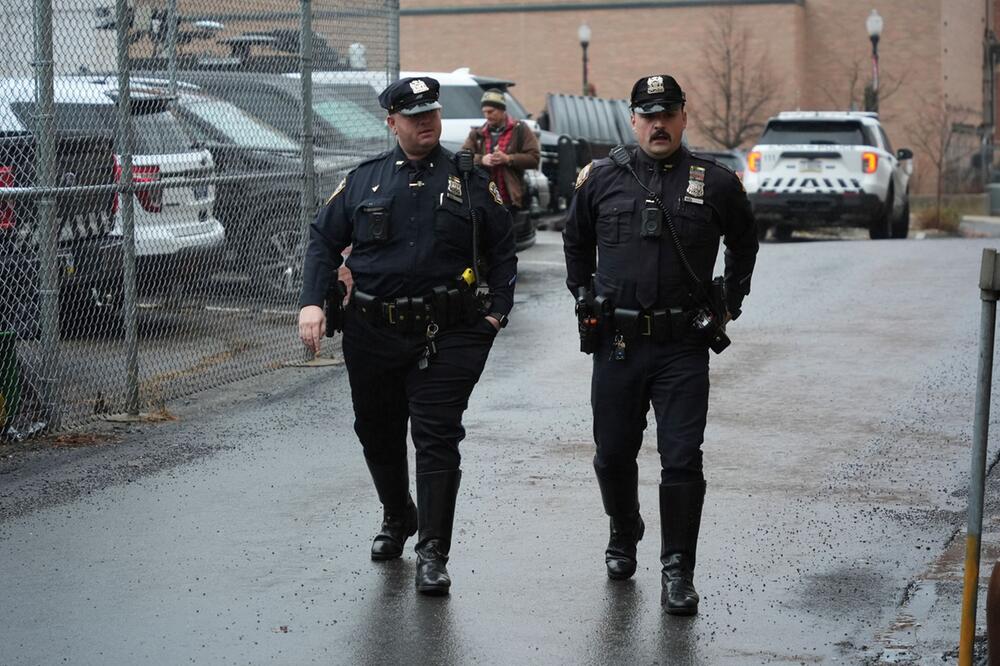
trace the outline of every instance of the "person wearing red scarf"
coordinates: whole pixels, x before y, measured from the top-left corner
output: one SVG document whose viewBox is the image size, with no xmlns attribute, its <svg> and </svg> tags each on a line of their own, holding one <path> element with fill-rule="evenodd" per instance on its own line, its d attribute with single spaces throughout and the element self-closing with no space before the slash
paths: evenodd
<svg viewBox="0 0 1000 666">
<path fill-rule="evenodd" d="M 491 178 L 496 184 L 504 204 L 514 217 L 525 206 L 524 195 L 524 170 L 537 168 L 540 161 L 540 149 L 538 140 L 533 131 L 523 123 L 512 118 L 506 112 L 506 98 L 500 89 L 488 89 L 481 97 L 481 106 L 486 122 L 480 127 L 472 129 L 462 147 L 473 152 L 475 156 L 475 163 L 489 169 Z"/>
</svg>

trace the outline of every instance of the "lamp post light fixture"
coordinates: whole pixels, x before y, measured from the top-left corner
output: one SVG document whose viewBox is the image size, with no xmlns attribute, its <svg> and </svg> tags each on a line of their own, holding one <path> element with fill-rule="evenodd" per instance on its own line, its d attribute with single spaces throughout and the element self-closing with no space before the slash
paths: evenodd
<svg viewBox="0 0 1000 666">
<path fill-rule="evenodd" d="M 866 99 L 866 110 L 878 112 L 879 102 L 878 98 L 879 82 L 878 45 L 884 26 L 884 20 L 874 8 L 867 18 L 865 23 L 868 34 L 872 44 L 872 80 L 870 88 L 870 99 Z"/>
<path fill-rule="evenodd" d="M 578 32 L 578 37 L 582 50 L 582 71 L 583 75 L 582 80 L 583 85 L 582 88 L 584 97 L 588 95 L 588 67 L 587 50 L 591 39 L 592 33 L 591 28 L 586 23 L 582 23 L 579 27 Z"/>
</svg>

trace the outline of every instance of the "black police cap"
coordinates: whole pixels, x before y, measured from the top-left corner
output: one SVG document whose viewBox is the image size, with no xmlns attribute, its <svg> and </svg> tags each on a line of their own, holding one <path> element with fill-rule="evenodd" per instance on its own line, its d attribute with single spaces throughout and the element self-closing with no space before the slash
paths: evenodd
<svg viewBox="0 0 1000 666">
<path fill-rule="evenodd" d="M 634 84 L 631 92 L 630 105 L 633 111 L 640 114 L 651 114 L 665 111 L 678 106 L 682 106 L 686 101 L 686 96 L 677 82 L 671 75 L 654 75 L 641 78 Z"/>
<path fill-rule="evenodd" d="M 399 113 L 406 115 L 414 115 L 428 111 L 442 108 L 438 101 L 439 95 L 439 82 L 432 77 L 409 77 L 401 79 L 390 84 L 380 93 L 378 98 L 380 106 L 390 114 Z"/>
</svg>

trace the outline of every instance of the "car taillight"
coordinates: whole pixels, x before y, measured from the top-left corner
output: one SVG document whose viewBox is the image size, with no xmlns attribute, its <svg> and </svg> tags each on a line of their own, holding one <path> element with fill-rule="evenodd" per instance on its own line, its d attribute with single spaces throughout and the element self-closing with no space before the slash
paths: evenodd
<svg viewBox="0 0 1000 666">
<path fill-rule="evenodd" d="M 145 211 L 152 212 L 160 212 L 162 208 L 162 189 L 157 188 L 136 191 L 136 196 Z M 135 183 L 154 183 L 160 181 L 160 167 L 157 165 L 133 165 L 133 179 Z"/>
<path fill-rule="evenodd" d="M 873 152 L 864 152 L 862 155 L 862 162 L 863 172 L 867 174 L 875 173 L 878 163 L 878 155 Z"/>
<path fill-rule="evenodd" d="M 121 164 L 117 155 L 113 155 L 113 174 L 114 182 L 117 186 L 121 179 L 122 169 Z M 118 193 L 113 192 L 112 215 L 116 215 L 119 209 L 120 201 Z"/>
<path fill-rule="evenodd" d="M 5 201 L 0 201 L 0 231 L 8 231 L 13 229 L 15 225 L 15 212 L 13 199 Z M 6 166 L 0 166 L 0 188 L 9 187 L 14 187 L 14 172 L 12 167 Z"/>
<path fill-rule="evenodd" d="M 748 170 L 751 172 L 756 173 L 760 171 L 761 152 L 757 151 L 753 151 L 748 154 L 747 161 Z"/>
</svg>

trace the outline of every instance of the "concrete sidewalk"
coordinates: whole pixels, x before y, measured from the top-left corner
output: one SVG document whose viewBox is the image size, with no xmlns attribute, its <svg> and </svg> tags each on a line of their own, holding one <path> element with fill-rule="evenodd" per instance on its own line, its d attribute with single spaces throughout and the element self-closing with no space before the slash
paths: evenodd
<svg viewBox="0 0 1000 666">
<path fill-rule="evenodd" d="M 974 215 L 966 215 L 962 217 L 959 227 L 959 234 L 966 237 L 995 238 L 1000 238 L 1000 216 Z"/>
</svg>

